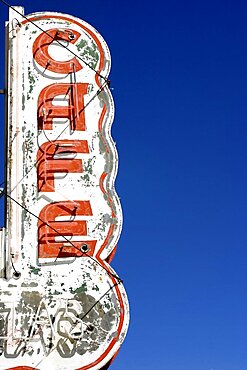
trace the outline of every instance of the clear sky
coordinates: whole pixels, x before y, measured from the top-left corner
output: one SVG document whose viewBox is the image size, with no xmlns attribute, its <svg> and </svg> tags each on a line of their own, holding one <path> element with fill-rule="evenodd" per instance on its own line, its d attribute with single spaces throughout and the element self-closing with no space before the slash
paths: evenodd
<svg viewBox="0 0 247 370">
<path fill-rule="evenodd" d="M 247 2 L 238 0 L 185 0 L 121 1 L 115 0 L 73 1 L 43 0 L 11 2 L 11 5 L 24 5 L 26 14 L 38 11 L 58 11 L 78 16 L 94 26 L 107 41 L 112 55 L 111 85 L 116 107 L 116 113 L 112 133 L 118 149 L 120 162 L 116 188 L 121 199 L 124 215 L 124 226 L 116 255 L 112 265 L 122 278 L 130 299 L 131 323 L 127 337 L 111 370 L 247 370 L 247 162 Z M 0 88 L 4 88 L 4 21 L 8 19 L 8 9 L 0 2 L 0 43 L 2 52 L 0 62 Z M 2 96 L 0 95 L 1 155 L 3 159 L 4 116 Z M 0 174 L 4 177 L 3 161 L 1 161 Z"/>
</svg>

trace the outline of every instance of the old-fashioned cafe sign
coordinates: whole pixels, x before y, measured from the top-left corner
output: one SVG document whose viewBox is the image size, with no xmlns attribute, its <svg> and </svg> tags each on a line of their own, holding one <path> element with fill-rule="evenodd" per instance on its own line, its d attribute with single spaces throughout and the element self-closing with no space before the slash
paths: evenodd
<svg viewBox="0 0 247 370">
<path fill-rule="evenodd" d="M 114 114 L 114 105 L 108 85 L 108 77 L 111 63 L 108 47 L 98 32 L 82 20 L 65 14 L 44 12 L 23 16 L 23 8 L 16 7 L 10 11 L 10 20 L 6 23 L 8 72 L 7 81 L 8 102 L 7 123 L 6 218 L 5 241 L 3 250 L 5 262 L 0 281 L 0 369 L 72 369 L 107 369 L 125 337 L 129 320 L 128 302 L 122 282 L 109 264 L 113 257 L 121 230 L 122 222 L 121 208 L 114 186 L 118 163 L 116 150 L 110 132 Z"/>
</svg>

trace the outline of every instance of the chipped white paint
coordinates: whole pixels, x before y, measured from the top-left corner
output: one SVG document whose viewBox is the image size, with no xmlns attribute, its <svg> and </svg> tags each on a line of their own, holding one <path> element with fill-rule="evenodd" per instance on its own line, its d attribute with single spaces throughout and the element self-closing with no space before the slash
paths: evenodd
<svg viewBox="0 0 247 370">
<path fill-rule="evenodd" d="M 0 278 L 5 276 L 5 229 L 3 228 L 1 229 L 0 230 Z"/>
<path fill-rule="evenodd" d="M 114 183 L 117 170 L 117 154 L 110 133 L 114 112 L 113 100 L 106 82 L 110 69 L 110 54 L 106 43 L 95 29 L 80 19 L 59 13 L 35 13 L 28 16 L 28 21 L 11 9 L 10 19 L 6 26 L 9 39 L 8 44 L 8 144 L 7 193 L 12 197 L 7 199 L 7 218 L 4 260 L 5 266 L 5 275 L 0 282 L 0 369 L 28 366 L 35 369 L 101 369 L 109 363 L 118 350 L 126 334 L 129 320 L 128 301 L 122 283 L 108 263 L 112 257 L 122 228 L 122 215 L 119 201 L 114 189 Z M 69 48 L 74 54 L 65 49 L 62 44 Z M 20 13 L 24 8 L 15 7 Z"/>
</svg>

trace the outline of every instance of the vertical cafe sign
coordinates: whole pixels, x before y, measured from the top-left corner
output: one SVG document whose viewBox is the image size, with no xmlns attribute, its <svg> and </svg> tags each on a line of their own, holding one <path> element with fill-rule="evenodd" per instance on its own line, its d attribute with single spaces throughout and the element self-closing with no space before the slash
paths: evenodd
<svg viewBox="0 0 247 370">
<path fill-rule="evenodd" d="M 114 114 L 114 107 L 108 84 L 108 77 L 111 62 L 108 48 L 104 40 L 94 28 L 80 19 L 64 14 L 42 12 L 24 16 L 22 7 L 16 7 L 10 10 L 10 18 L 6 25 L 7 34 L 8 86 L 7 118 L 6 207 L 6 228 L 4 232 L 5 242 L 0 254 L 4 263 L 1 270 L 0 293 L 0 369 L 15 368 L 22 369 L 107 369 L 125 337 L 129 320 L 128 302 L 122 282 L 110 265 L 121 230 L 122 222 L 121 208 L 114 187 L 118 163 L 116 150 L 110 134 L 110 130 Z"/>
</svg>

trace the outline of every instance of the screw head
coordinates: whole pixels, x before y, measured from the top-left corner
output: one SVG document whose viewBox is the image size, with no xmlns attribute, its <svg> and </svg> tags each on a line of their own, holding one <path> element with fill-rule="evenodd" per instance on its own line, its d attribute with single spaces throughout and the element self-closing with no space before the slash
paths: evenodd
<svg viewBox="0 0 247 370">
<path fill-rule="evenodd" d="M 81 245 L 80 250 L 84 253 L 85 253 L 89 251 L 89 248 L 87 244 L 82 244 L 82 247 Z"/>
</svg>

